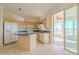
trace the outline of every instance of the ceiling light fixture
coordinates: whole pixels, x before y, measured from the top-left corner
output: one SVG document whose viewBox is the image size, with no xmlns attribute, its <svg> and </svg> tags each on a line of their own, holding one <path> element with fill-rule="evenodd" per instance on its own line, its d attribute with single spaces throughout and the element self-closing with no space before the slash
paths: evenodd
<svg viewBox="0 0 79 59">
<path fill-rule="evenodd" d="M 18 8 L 19 11 L 23 10 L 21 9 L 23 8 Z"/>
</svg>

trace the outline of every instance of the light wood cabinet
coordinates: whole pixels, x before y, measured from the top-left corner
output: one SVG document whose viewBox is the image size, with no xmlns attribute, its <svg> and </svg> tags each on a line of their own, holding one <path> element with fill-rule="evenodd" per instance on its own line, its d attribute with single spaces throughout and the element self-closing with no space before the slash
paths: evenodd
<svg viewBox="0 0 79 59">
<path fill-rule="evenodd" d="M 49 28 L 50 26 L 50 20 L 46 18 L 47 19 L 44 19 L 43 23 L 46 28 Z"/>
<path fill-rule="evenodd" d="M 32 49 L 36 48 L 36 41 L 37 43 L 36 38 L 36 34 L 33 34 L 29 35 L 24 35 L 26 36 L 22 35 L 19 35 L 18 37 L 18 41 L 19 49 L 22 50 L 27 50 L 25 51 L 34 50 Z"/>
<path fill-rule="evenodd" d="M 37 39 L 36 34 L 32 34 L 31 36 L 30 34 L 30 50 L 34 49 L 35 47 L 36 49 Z"/>
<path fill-rule="evenodd" d="M 10 22 L 4 22 L 4 44 L 7 44 L 11 42 L 11 27 Z"/>
<path fill-rule="evenodd" d="M 43 43 L 48 44 L 49 42 L 49 33 L 40 33 L 40 41 Z"/>
</svg>

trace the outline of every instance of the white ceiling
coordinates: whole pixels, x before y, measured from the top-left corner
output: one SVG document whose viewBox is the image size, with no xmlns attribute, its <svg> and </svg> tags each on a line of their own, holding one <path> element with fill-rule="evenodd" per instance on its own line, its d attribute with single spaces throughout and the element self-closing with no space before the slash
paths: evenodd
<svg viewBox="0 0 79 59">
<path fill-rule="evenodd" d="M 40 16 L 38 17 L 46 16 L 47 13 L 51 8 L 53 12 L 56 8 L 62 7 L 61 6 L 65 4 L 59 3 L 17 3 L 16 4 L 14 3 L 5 4 L 4 2 L 3 6 L 4 4 L 4 9 L 17 13 L 23 16 L 34 16 L 32 17 Z M 18 11 L 18 8 L 22 8 L 22 10 L 20 11 Z"/>
</svg>

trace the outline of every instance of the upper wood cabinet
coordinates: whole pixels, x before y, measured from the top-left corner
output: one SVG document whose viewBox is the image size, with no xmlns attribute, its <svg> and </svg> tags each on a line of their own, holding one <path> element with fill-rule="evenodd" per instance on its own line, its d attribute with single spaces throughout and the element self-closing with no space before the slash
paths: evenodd
<svg viewBox="0 0 79 59">
<path fill-rule="evenodd" d="M 43 20 L 45 21 L 43 22 L 45 27 L 48 28 L 50 27 L 50 20 L 47 18 Z"/>
<path fill-rule="evenodd" d="M 17 22 L 19 27 L 28 28 L 29 25 L 29 29 L 31 25 L 33 29 L 34 28 L 37 28 L 38 27 L 37 22 L 27 22 L 23 21 L 19 21 Z"/>
<path fill-rule="evenodd" d="M 18 21 L 17 23 L 19 28 L 26 28 L 28 24 L 27 22 L 22 21 Z"/>
<path fill-rule="evenodd" d="M 38 23 L 36 22 L 32 22 L 33 28 L 37 28 L 38 27 Z"/>
<path fill-rule="evenodd" d="M 3 20 L 9 22 L 16 23 L 17 22 L 16 19 L 15 19 L 8 17 L 4 17 Z"/>
<path fill-rule="evenodd" d="M 50 26 L 50 20 L 48 19 L 46 19 L 47 27 L 48 29 Z"/>
<path fill-rule="evenodd" d="M 17 20 L 10 17 L 4 17 L 4 22 L 6 22 L 17 23 L 19 27 L 24 28 L 28 28 L 29 25 L 29 28 L 31 24 L 32 26 L 32 28 L 37 28 L 38 26 L 38 22 L 34 22 L 22 21 L 17 21 Z"/>
</svg>

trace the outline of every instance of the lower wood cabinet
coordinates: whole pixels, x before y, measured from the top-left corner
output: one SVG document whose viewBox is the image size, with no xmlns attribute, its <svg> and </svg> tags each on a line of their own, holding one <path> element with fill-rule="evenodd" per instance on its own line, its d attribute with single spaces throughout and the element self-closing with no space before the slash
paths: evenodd
<svg viewBox="0 0 79 59">
<path fill-rule="evenodd" d="M 49 43 L 49 33 L 40 33 L 40 40 L 41 42 L 47 44 L 45 43 Z"/>
<path fill-rule="evenodd" d="M 36 41 L 37 43 L 36 38 L 36 34 L 31 34 L 29 35 L 18 35 L 18 45 L 20 50 L 26 50 L 24 51 L 34 50 L 32 49 L 36 48 Z"/>
</svg>

